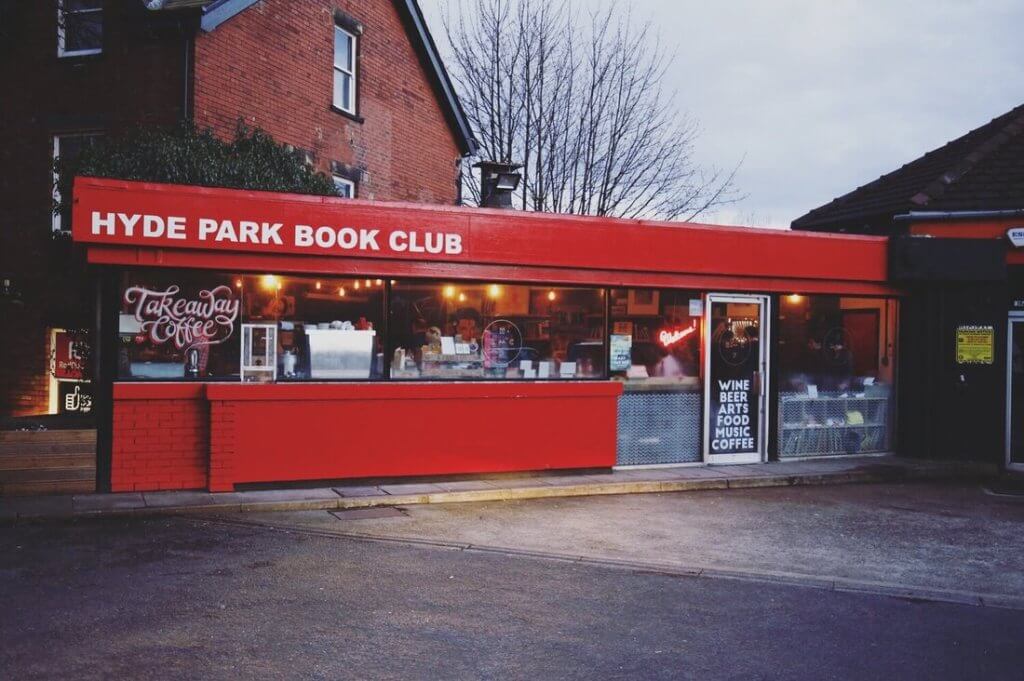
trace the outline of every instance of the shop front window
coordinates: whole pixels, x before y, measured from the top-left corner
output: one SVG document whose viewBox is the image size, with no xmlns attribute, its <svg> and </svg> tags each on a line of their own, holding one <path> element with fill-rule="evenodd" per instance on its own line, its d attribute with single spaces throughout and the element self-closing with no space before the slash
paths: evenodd
<svg viewBox="0 0 1024 681">
<path fill-rule="evenodd" d="M 368 380 L 382 377 L 382 339 L 379 334 L 384 314 L 384 280 L 374 278 L 326 279 L 280 275 L 238 275 L 197 272 L 147 270 L 127 274 L 121 292 L 119 328 L 120 341 L 119 378 L 124 379 L 159 380 L 242 380 L 248 382 L 346 380 Z"/>
<path fill-rule="evenodd" d="M 392 284 L 389 322 L 391 377 L 396 379 L 471 380 L 560 380 L 604 378 L 605 374 L 605 336 L 604 293 L 602 289 L 480 283 L 397 281 Z"/>
<path fill-rule="evenodd" d="M 619 401 L 618 464 L 623 465 L 644 465 L 695 462 L 702 460 L 701 424 L 703 396 L 701 342 L 702 335 L 703 293 L 696 291 L 661 289 L 612 289 L 610 293 L 609 364 L 612 379 L 624 381 L 624 392 Z"/>
<path fill-rule="evenodd" d="M 816 456 L 884 452 L 891 450 L 895 408 L 896 302 L 890 299 L 830 296 L 826 295 L 804 296 L 795 294 L 781 297 L 777 338 L 777 365 L 779 381 L 778 447 L 780 457 Z"/>
</svg>

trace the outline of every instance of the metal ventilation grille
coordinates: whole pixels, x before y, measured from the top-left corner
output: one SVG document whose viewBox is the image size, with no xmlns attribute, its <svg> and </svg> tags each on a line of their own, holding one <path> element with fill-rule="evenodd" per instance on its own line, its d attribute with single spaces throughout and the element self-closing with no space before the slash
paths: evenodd
<svg viewBox="0 0 1024 681">
<path fill-rule="evenodd" d="M 618 402 L 618 432 L 617 465 L 642 465 L 697 462 L 702 460 L 701 414 L 702 410 L 702 396 L 700 392 L 663 392 L 644 391 L 623 393 Z"/>
</svg>

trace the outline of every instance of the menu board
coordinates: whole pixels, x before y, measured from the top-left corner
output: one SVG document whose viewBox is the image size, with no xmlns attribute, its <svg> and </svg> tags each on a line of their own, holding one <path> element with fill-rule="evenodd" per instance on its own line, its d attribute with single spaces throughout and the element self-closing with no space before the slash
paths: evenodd
<svg viewBox="0 0 1024 681">
<path fill-rule="evenodd" d="M 632 364 L 631 356 L 632 344 L 632 335 L 625 335 L 614 334 L 610 336 L 610 367 L 611 371 L 624 371 L 629 369 Z"/>
<path fill-rule="evenodd" d="M 710 455 L 760 453 L 759 408 L 759 389 L 760 343 L 758 327 L 752 325 L 733 328 L 724 322 L 716 331 L 710 344 L 709 391 L 709 451 Z"/>
</svg>

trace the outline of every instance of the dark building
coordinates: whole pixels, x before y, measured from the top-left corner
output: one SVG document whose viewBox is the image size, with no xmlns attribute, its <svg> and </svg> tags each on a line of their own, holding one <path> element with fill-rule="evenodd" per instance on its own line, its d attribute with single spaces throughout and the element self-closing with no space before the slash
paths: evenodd
<svg viewBox="0 0 1024 681">
<path fill-rule="evenodd" d="M 0 346 L 0 418 L 61 412 L 62 381 L 75 380 L 76 372 L 53 367 L 58 358 L 67 362 L 68 331 L 92 326 L 94 286 L 67 239 L 69 215 L 53 215 L 55 157 L 71 157 L 84 145 L 139 124 L 171 125 L 186 117 L 228 139 L 241 119 L 292 146 L 319 170 L 333 175 L 341 194 L 360 198 L 454 204 L 457 199 L 457 163 L 475 144 L 415 0 L 219 0 L 203 2 L 195 0 L 53 0 L 38 2 L 4 2 L 0 5 L 4 52 L 0 80 L 5 96 L 0 127 L 0 304 L 5 327 Z"/>
<path fill-rule="evenodd" d="M 1024 104 L 953 141 L 792 221 L 794 230 L 890 235 L 889 278 L 906 288 L 900 326 L 901 346 L 900 451 L 922 455 L 1004 462 L 1011 468 L 1024 465 L 1024 321 L 1024 233 L 1018 233 L 1024 225 Z"/>
</svg>

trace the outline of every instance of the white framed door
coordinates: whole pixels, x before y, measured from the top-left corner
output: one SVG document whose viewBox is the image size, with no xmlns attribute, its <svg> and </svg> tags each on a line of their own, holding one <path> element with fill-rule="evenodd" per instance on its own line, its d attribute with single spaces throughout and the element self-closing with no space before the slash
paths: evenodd
<svg viewBox="0 0 1024 681">
<path fill-rule="evenodd" d="M 704 461 L 709 464 L 759 463 L 766 460 L 768 425 L 767 393 L 769 344 L 770 336 L 770 299 L 765 295 L 707 294 L 704 313 Z"/>
<path fill-rule="evenodd" d="M 1011 314 L 1008 321 L 1007 354 L 1006 415 L 1005 447 L 1006 451 L 1006 468 L 1013 470 L 1024 470 L 1024 314 Z"/>
</svg>

